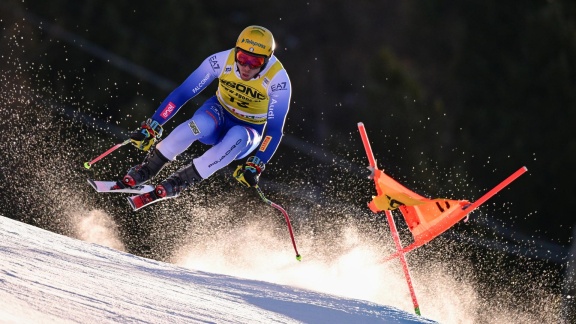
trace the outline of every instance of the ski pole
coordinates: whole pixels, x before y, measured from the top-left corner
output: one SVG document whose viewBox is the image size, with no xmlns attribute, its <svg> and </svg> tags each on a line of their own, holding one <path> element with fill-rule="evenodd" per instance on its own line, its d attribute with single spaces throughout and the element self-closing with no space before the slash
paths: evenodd
<svg viewBox="0 0 576 324">
<path fill-rule="evenodd" d="M 301 256 L 298 252 L 295 241 L 291 224 L 288 214 L 284 208 L 266 198 L 260 187 L 257 184 L 255 187 L 260 197 L 264 202 L 280 211 L 284 216 L 286 221 L 289 232 L 292 242 L 296 255 L 296 259 L 301 262 Z"/>
<path fill-rule="evenodd" d="M 128 139 L 124 141 L 124 142 L 116 144 L 105 152 L 100 155 L 92 160 L 84 163 L 84 167 L 89 170 L 92 165 L 111 153 L 117 149 L 129 143 L 130 143 L 131 139 Z"/>
</svg>

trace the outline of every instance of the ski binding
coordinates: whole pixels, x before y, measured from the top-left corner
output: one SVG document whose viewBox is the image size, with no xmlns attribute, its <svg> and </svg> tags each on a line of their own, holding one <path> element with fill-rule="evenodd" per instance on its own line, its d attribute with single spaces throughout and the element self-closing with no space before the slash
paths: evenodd
<svg viewBox="0 0 576 324">
<path fill-rule="evenodd" d="M 88 179 L 88 183 L 98 192 L 104 192 L 127 193 L 131 193 L 140 194 L 152 191 L 155 187 L 151 185 L 141 185 L 129 188 L 119 189 L 110 189 L 117 183 L 114 181 L 99 181 Z"/>
</svg>

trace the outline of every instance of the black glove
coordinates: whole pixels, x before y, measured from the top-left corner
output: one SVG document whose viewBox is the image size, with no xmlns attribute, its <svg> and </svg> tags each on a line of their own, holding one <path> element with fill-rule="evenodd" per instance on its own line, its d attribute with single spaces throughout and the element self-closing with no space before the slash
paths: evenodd
<svg viewBox="0 0 576 324">
<path fill-rule="evenodd" d="M 140 128 L 132 133 L 130 136 L 133 145 L 140 149 L 144 151 L 148 151 L 152 145 L 154 145 L 156 141 L 160 139 L 162 135 L 163 129 L 161 125 L 157 122 L 149 118 L 144 122 L 142 124 Z"/>
<path fill-rule="evenodd" d="M 256 187 L 258 184 L 260 175 L 265 168 L 264 164 L 257 156 L 252 156 L 247 159 L 246 165 L 239 165 L 234 172 L 233 175 L 238 182 L 247 187 Z"/>
</svg>

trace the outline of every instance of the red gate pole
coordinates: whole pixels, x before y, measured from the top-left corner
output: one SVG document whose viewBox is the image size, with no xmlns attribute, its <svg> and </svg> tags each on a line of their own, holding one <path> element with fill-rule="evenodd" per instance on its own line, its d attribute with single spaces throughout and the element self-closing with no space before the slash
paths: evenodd
<svg viewBox="0 0 576 324">
<path fill-rule="evenodd" d="M 392 214 L 391 210 L 386 210 L 385 212 L 391 232 L 397 251 L 408 286 L 416 315 L 421 315 L 418 302 L 415 293 L 412 282 L 410 273 L 406 259 L 405 255 L 402 251 L 403 248 L 400 239 Z"/>
<path fill-rule="evenodd" d="M 386 210 L 385 212 L 391 232 L 399 257 L 402 267 L 408 286 L 414 307 L 415 312 L 417 315 L 421 315 L 418 302 L 415 293 L 412 282 L 408 265 L 403 252 L 403 248 L 400 239 L 392 214 L 390 210 Z M 377 170 L 376 162 L 364 125 L 360 122 L 358 126 L 364 147 L 368 158 L 369 164 L 371 169 Z M 374 178 L 375 184 L 377 180 Z"/>
</svg>

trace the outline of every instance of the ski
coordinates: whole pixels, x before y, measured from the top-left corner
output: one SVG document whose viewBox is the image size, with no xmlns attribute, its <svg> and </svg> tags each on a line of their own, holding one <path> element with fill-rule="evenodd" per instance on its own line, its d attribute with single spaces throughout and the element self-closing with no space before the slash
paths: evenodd
<svg viewBox="0 0 576 324">
<path fill-rule="evenodd" d="M 131 193 L 140 194 L 152 191 L 155 187 L 151 185 L 141 185 L 130 188 L 118 189 L 110 189 L 117 183 L 114 181 L 99 181 L 88 179 L 88 183 L 98 192 L 104 192 L 127 193 Z"/>
<path fill-rule="evenodd" d="M 151 191 L 149 192 L 143 193 L 139 195 L 133 196 L 127 198 L 130 204 L 134 211 L 136 211 L 142 208 L 160 201 L 172 198 L 175 198 L 173 197 L 166 197 L 162 198 L 157 196 L 154 192 L 155 191 Z"/>
</svg>

